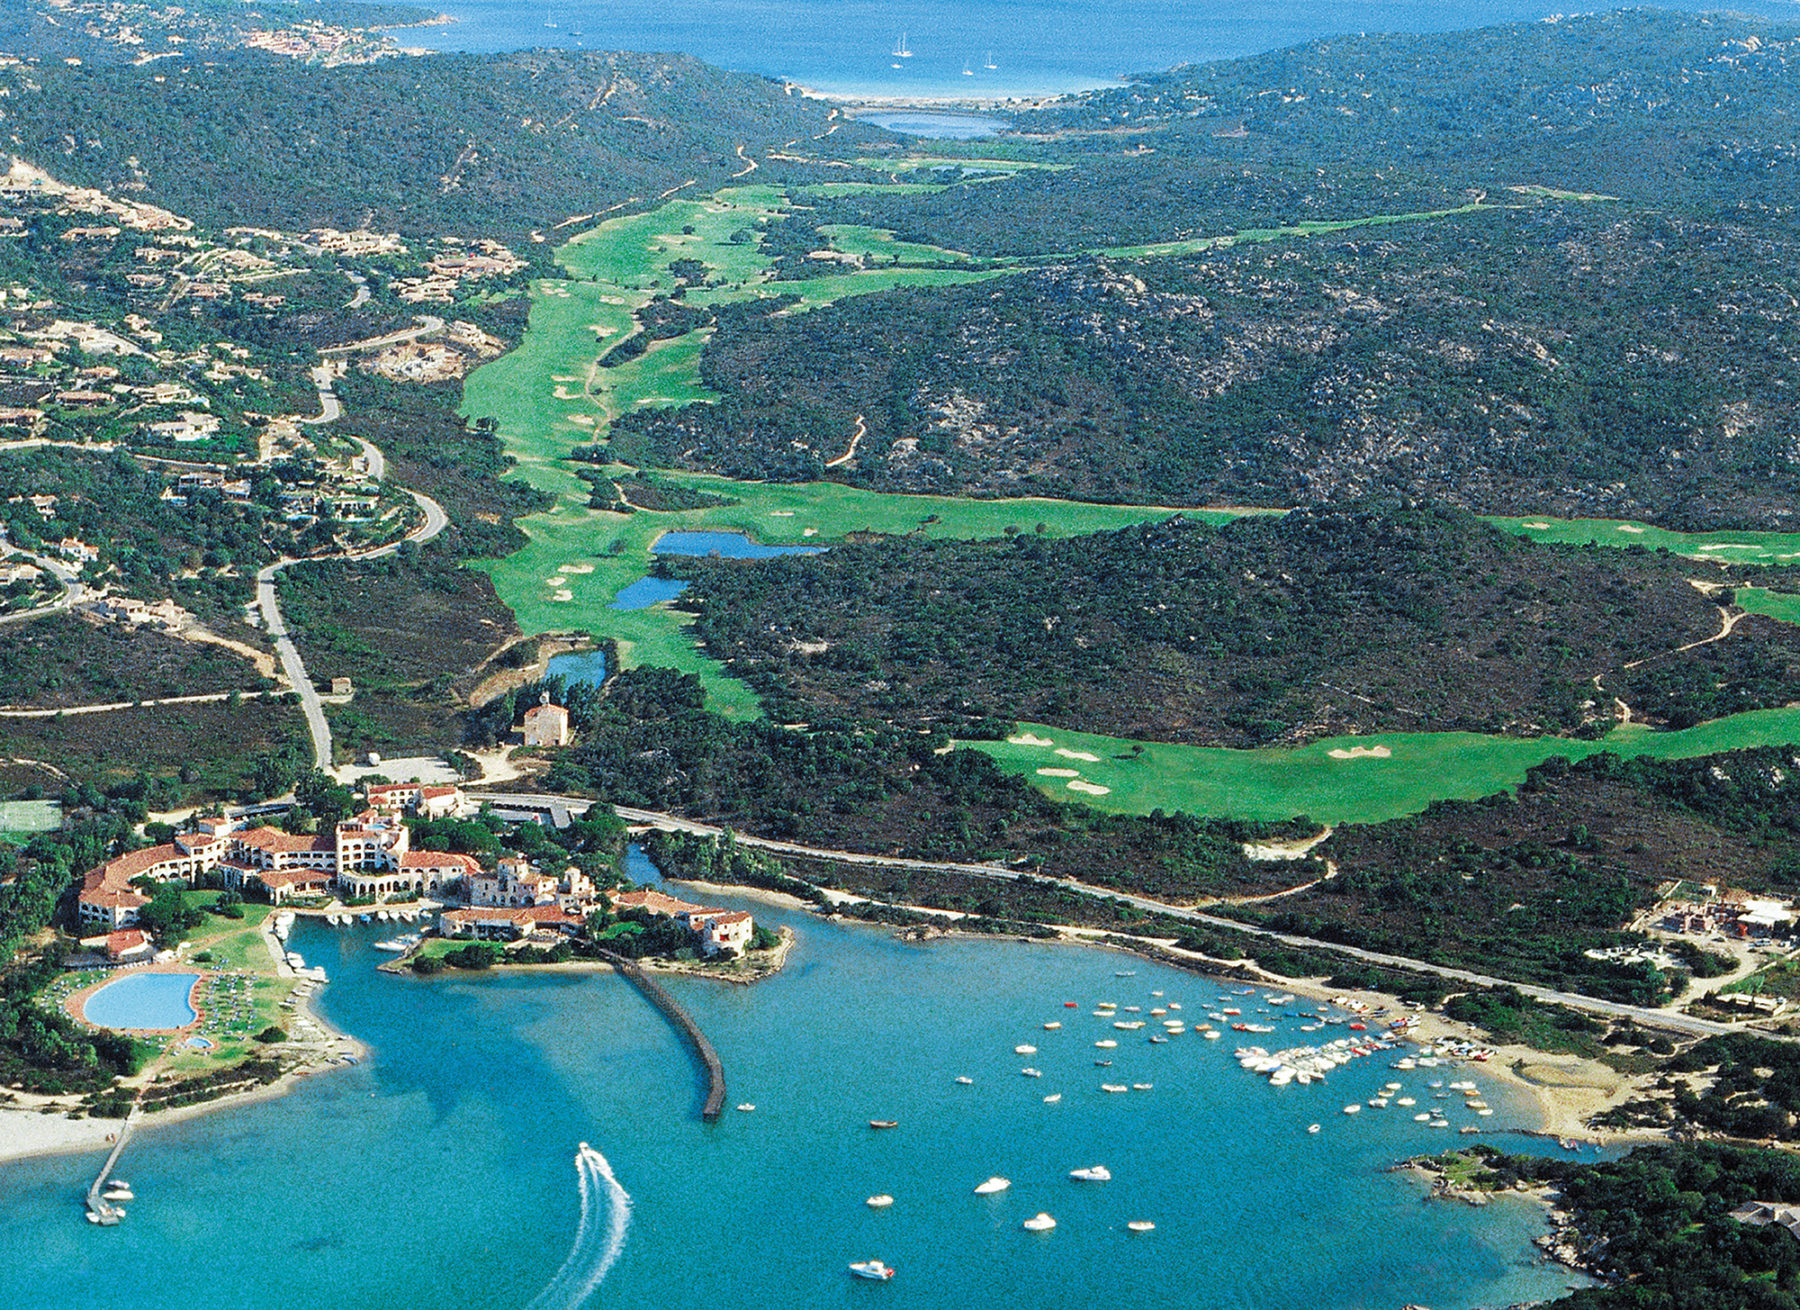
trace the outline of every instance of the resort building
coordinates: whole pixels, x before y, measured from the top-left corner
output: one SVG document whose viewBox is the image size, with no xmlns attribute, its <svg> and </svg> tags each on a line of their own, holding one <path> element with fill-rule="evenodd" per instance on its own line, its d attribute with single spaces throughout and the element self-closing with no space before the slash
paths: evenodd
<svg viewBox="0 0 1800 1310">
<path fill-rule="evenodd" d="M 215 873 L 227 889 L 263 890 L 276 905 L 295 895 L 327 894 L 340 887 L 352 896 L 383 895 L 398 891 L 434 892 L 444 890 L 479 867 L 469 856 L 409 852 L 410 832 L 398 817 L 368 810 L 322 834 L 292 834 L 270 826 L 242 827 L 243 821 L 209 817 L 196 823 L 197 832 L 177 834 L 171 842 L 128 853 L 89 870 L 78 898 L 80 923 L 114 930 L 131 926 L 150 897 L 134 882 L 182 879 L 191 882 Z"/>
<path fill-rule="evenodd" d="M 366 792 L 368 806 L 373 810 L 392 813 L 409 812 L 428 819 L 437 819 L 460 814 L 468 803 L 460 787 L 453 785 L 423 785 L 418 783 L 372 784 Z"/>
<path fill-rule="evenodd" d="M 641 909 L 651 914 L 675 918 L 696 935 L 703 954 L 712 955 L 728 949 L 740 953 L 747 949 L 754 933 L 754 921 L 751 913 L 692 905 L 653 889 L 608 894 L 615 913 L 630 909 Z"/>
<path fill-rule="evenodd" d="M 407 851 L 393 867 L 374 867 L 340 872 L 337 879 L 338 888 L 347 897 L 353 899 L 380 898 L 397 893 L 412 892 L 424 895 L 449 894 L 470 883 L 481 871 L 480 863 L 471 856 L 456 853 Z"/>
<path fill-rule="evenodd" d="M 541 695 L 540 704 L 527 710 L 523 718 L 523 744 L 528 747 L 559 747 L 567 745 L 570 739 L 569 716 L 566 708 L 552 703 L 548 692 Z"/>
<path fill-rule="evenodd" d="M 439 915 L 439 933 L 445 937 L 468 937 L 476 940 L 507 941 L 529 940 L 553 941 L 559 936 L 574 935 L 579 932 L 585 921 L 582 916 L 554 904 L 528 907 L 471 907 L 446 910 Z"/>
<path fill-rule="evenodd" d="M 532 870 L 528 862 L 518 858 L 502 859 L 493 872 L 476 872 L 469 881 L 469 901 L 473 907 L 524 907 L 558 903 L 558 879 Z"/>
</svg>

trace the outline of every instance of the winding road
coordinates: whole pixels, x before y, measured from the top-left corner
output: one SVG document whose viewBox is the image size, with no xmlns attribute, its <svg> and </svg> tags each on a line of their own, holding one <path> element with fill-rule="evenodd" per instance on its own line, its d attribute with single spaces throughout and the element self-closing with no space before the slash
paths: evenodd
<svg viewBox="0 0 1800 1310">
<path fill-rule="evenodd" d="M 285 679 L 297 695 L 306 722 L 317 768 L 329 770 L 333 761 L 332 738 L 320 696 L 293 641 L 277 602 L 275 579 L 280 571 L 303 560 L 285 557 L 261 569 L 256 576 L 255 608 L 261 613 L 263 626 L 274 643 Z M 448 524 L 447 514 L 435 499 L 409 488 L 402 488 L 423 511 L 423 522 L 399 541 L 373 549 L 326 556 L 312 556 L 307 559 L 375 560 L 395 553 L 406 543 L 423 544 L 438 536 Z M 300 422 L 317 425 L 335 422 L 344 412 L 332 384 L 335 374 L 330 363 L 322 363 L 311 372 L 320 397 L 321 415 Z M 387 465 L 384 453 L 370 441 L 357 436 L 369 477 L 378 482 L 386 479 Z M 424 326 L 370 342 L 332 348 L 320 354 L 342 353 L 415 336 L 442 327 L 442 321 L 427 317 L 436 327 Z"/>
<path fill-rule="evenodd" d="M 1749 1030 L 1774 1040 L 1794 1040 L 1768 1033 L 1659 1008 L 1633 1006 L 1414 959 L 1270 930 L 1202 911 L 1062 878 L 1052 878 L 1002 865 L 925 860 L 828 849 L 731 832 L 732 839 L 740 845 L 786 855 L 853 865 L 895 868 L 1055 886 L 1084 896 L 1113 901 L 1168 918 L 1274 941 L 1299 949 L 1343 955 L 1369 964 L 1421 973 L 1476 987 L 1511 987 L 1534 999 L 1583 1012 L 1701 1038 Z M 624 822 L 701 836 L 722 837 L 728 829 L 657 812 L 616 805 L 610 807 Z M 512 808 L 549 808 L 552 802 L 564 806 L 570 814 L 580 815 L 596 802 L 534 794 L 470 792 L 470 799 Z"/>
</svg>

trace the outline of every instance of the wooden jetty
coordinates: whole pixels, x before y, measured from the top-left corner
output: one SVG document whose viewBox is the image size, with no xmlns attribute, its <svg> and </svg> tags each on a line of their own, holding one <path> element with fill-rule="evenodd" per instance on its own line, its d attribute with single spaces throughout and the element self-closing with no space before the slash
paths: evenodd
<svg viewBox="0 0 1800 1310">
<path fill-rule="evenodd" d="M 86 1209 L 97 1224 L 104 1226 L 116 1225 L 121 1222 L 124 1212 L 102 1197 L 115 1165 L 125 1146 L 133 1117 L 138 1112 L 135 1104 L 121 1124 L 113 1146 L 86 1196 Z"/>
<path fill-rule="evenodd" d="M 726 1098 L 726 1079 L 717 1051 L 685 1009 L 653 978 L 648 975 L 636 962 L 609 952 L 601 952 L 602 956 L 635 985 L 639 990 L 679 1031 L 706 1073 L 708 1087 L 702 1110 L 702 1119 L 712 1123 L 719 1118 Z"/>
</svg>

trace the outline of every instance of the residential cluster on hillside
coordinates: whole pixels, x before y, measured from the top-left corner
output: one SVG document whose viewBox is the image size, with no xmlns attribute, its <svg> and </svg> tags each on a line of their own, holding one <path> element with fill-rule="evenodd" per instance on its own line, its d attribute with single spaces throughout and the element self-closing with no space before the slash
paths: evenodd
<svg viewBox="0 0 1800 1310">
<path fill-rule="evenodd" d="M 149 948 L 138 938 L 130 938 L 158 882 L 210 883 L 280 905 L 299 897 L 329 897 L 374 904 L 392 897 L 429 898 L 445 903 L 436 920 L 442 936 L 506 942 L 552 941 L 581 933 L 595 910 L 639 911 L 674 919 L 690 932 L 703 955 L 746 950 L 756 927 L 750 913 L 691 904 L 652 890 L 603 890 L 572 863 L 557 875 L 537 869 L 523 856 L 506 856 L 491 870 L 469 854 L 413 850 L 407 817 L 436 820 L 468 813 L 472 803 L 457 785 L 371 784 L 363 811 L 318 833 L 296 834 L 246 818 L 204 817 L 168 842 L 123 854 L 86 872 L 77 901 L 83 931 L 107 936 L 107 955 L 120 958 L 112 943 L 134 950 Z"/>
</svg>

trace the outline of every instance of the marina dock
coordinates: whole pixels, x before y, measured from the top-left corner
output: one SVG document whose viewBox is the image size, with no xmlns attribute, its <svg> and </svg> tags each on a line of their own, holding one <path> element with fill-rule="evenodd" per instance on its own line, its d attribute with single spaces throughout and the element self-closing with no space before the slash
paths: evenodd
<svg viewBox="0 0 1800 1310">
<path fill-rule="evenodd" d="M 95 1217 L 95 1222 L 103 1226 L 115 1225 L 121 1222 L 124 1212 L 105 1200 L 102 1194 L 107 1190 L 107 1181 L 111 1178 L 114 1167 L 126 1144 L 133 1117 L 138 1113 L 135 1104 L 121 1124 L 112 1148 L 86 1195 L 86 1207 L 89 1214 Z"/>
<path fill-rule="evenodd" d="M 679 1031 L 706 1072 L 708 1087 L 702 1110 L 702 1119 L 707 1122 L 717 1121 L 726 1097 L 726 1083 L 722 1065 L 715 1048 L 685 1009 L 655 980 L 632 960 L 604 951 L 601 955 L 635 985 L 639 990 Z"/>
</svg>

